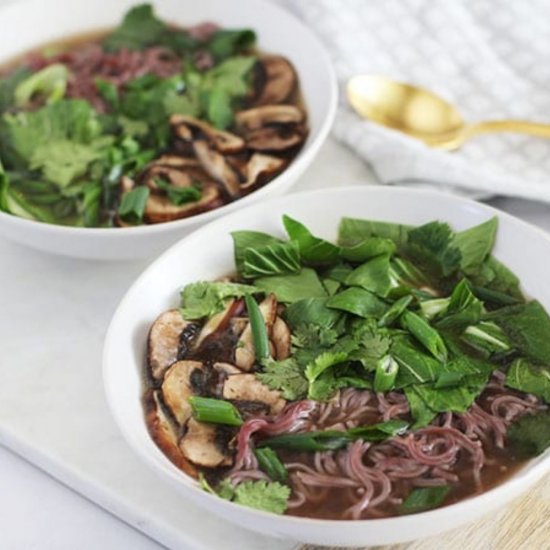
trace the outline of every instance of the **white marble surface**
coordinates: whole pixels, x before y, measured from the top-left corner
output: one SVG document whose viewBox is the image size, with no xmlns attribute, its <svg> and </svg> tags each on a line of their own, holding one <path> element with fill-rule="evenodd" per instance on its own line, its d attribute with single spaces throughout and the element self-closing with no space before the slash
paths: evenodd
<svg viewBox="0 0 550 550">
<path fill-rule="evenodd" d="M 217 548 L 223 543 L 225 548 L 280 550 L 293 548 L 296 544 L 261 537 L 234 527 L 187 504 L 172 490 L 159 481 L 132 453 L 120 436 L 107 411 L 103 393 L 100 364 L 102 341 L 109 319 L 123 293 L 148 262 L 116 263 L 96 263 L 59 258 L 21 247 L 0 238 L 0 331 L 2 347 L 0 397 L 0 442 L 113 514 L 170 548 Z M 159 548 L 157 544 L 148 539 L 7 452 L 0 452 L 0 548 L 44 548 Z M 323 149 L 315 165 L 305 174 L 296 190 L 349 184 L 353 182 L 374 183 L 374 177 L 365 164 L 335 142 L 329 141 Z M 550 207 L 518 200 L 494 199 L 493 204 L 550 230 Z"/>
</svg>

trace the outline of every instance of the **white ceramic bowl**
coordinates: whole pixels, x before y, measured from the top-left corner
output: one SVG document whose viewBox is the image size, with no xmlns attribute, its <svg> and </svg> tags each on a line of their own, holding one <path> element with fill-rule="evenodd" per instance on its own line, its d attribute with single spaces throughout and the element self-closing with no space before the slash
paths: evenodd
<svg viewBox="0 0 550 550">
<path fill-rule="evenodd" d="M 108 331 L 104 352 L 104 377 L 109 404 L 122 433 L 136 453 L 171 484 L 182 496 L 241 526 L 268 534 L 324 545 L 374 545 L 396 543 L 436 534 L 477 518 L 505 504 L 525 491 L 550 470 L 550 451 L 530 462 L 505 483 L 479 496 L 439 509 L 419 514 L 394 518 L 353 521 L 331 521 L 271 515 L 236 505 L 201 491 L 195 482 L 172 464 L 150 438 L 145 424 L 141 400 L 147 333 L 152 322 L 162 311 L 178 305 L 179 289 L 187 283 L 202 279 L 208 281 L 233 271 L 233 253 L 230 232 L 239 229 L 251 229 L 284 235 L 280 218 L 285 212 L 306 224 L 316 235 L 333 240 L 340 217 L 347 216 L 419 224 L 436 219 L 448 221 L 457 231 L 478 224 L 495 215 L 499 217 L 499 230 L 494 255 L 520 276 L 524 292 L 540 300 L 546 309 L 550 311 L 550 291 L 546 275 L 550 257 L 550 238 L 543 232 L 511 216 L 479 203 L 435 192 L 395 188 L 351 187 L 296 194 L 271 200 L 233 213 L 202 228 L 173 246 L 150 266 L 132 286 L 118 307 Z"/>
<path fill-rule="evenodd" d="M 312 161 L 326 137 L 334 118 L 337 99 L 336 79 L 328 56 L 320 43 L 310 30 L 292 15 L 272 2 L 257 0 L 239 0 L 238 4 L 224 0 L 151 0 L 159 17 L 185 26 L 204 21 L 213 21 L 225 27 L 251 27 L 257 32 L 260 49 L 283 55 L 290 59 L 297 70 L 309 118 L 310 133 L 303 148 L 288 169 L 265 186 L 244 198 L 214 210 L 189 218 L 157 225 L 110 229 L 64 227 L 26 220 L 0 212 L 0 235 L 29 246 L 49 252 L 75 257 L 110 260 L 146 257 L 156 254 L 185 235 L 215 218 L 268 197 L 281 194 L 287 191 Z M 0 8 L 0 20 L 2 24 L 2 39 L 0 43 L 0 60 L 6 60 L 50 41 L 92 30 L 111 27 L 117 24 L 126 10 L 140 1 L 136 0 L 25 0 Z"/>
</svg>

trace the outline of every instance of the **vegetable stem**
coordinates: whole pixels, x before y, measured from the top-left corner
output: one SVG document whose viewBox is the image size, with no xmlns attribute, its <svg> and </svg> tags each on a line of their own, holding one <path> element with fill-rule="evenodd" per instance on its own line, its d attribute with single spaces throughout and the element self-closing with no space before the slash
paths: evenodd
<svg viewBox="0 0 550 550">
<path fill-rule="evenodd" d="M 250 325 L 252 332 L 253 342 L 257 360 L 260 361 L 270 358 L 268 335 L 264 319 L 259 306 L 253 296 L 248 293 L 245 297 L 245 302 L 248 313 Z"/>
<path fill-rule="evenodd" d="M 237 409 L 228 401 L 218 399 L 195 396 L 189 397 L 189 402 L 192 408 L 193 416 L 197 421 L 223 425 L 238 426 L 242 425 L 243 421 Z"/>
</svg>

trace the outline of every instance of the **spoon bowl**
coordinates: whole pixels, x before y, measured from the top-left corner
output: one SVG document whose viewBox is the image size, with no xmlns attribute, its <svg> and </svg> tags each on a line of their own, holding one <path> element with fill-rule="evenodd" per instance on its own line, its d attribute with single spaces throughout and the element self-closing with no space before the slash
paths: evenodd
<svg viewBox="0 0 550 550">
<path fill-rule="evenodd" d="M 439 96 L 428 90 L 378 75 L 358 75 L 349 79 L 347 87 L 347 96 L 350 104 L 359 115 L 381 125 L 394 129 L 421 140 L 430 146 L 451 150 L 459 148 L 466 140 L 479 134 L 495 132 L 517 132 L 550 139 L 550 125 L 517 120 L 487 121 L 470 124 L 465 121 L 455 106 Z"/>
</svg>

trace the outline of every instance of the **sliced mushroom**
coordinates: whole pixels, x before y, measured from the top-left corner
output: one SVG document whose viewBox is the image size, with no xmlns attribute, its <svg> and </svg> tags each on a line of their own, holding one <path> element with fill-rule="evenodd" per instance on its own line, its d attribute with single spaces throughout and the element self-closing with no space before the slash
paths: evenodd
<svg viewBox="0 0 550 550">
<path fill-rule="evenodd" d="M 265 83 L 262 89 L 254 103 L 258 105 L 277 104 L 285 102 L 294 90 L 296 86 L 297 80 L 296 74 L 291 64 L 284 58 L 280 56 L 264 56 L 260 59 L 261 67 L 264 73 Z"/>
<path fill-rule="evenodd" d="M 154 164 L 169 167 L 194 168 L 200 168 L 200 163 L 194 158 L 175 155 L 162 155 L 154 161 Z"/>
<path fill-rule="evenodd" d="M 150 195 L 147 200 L 144 216 L 145 220 L 149 223 L 159 223 L 183 218 L 209 210 L 221 205 L 220 192 L 215 184 L 210 182 L 203 183 L 202 196 L 198 201 L 184 204 L 179 206 L 172 203 L 166 196 L 154 194 Z"/>
<path fill-rule="evenodd" d="M 287 161 L 278 157 L 258 153 L 254 153 L 247 164 L 247 181 L 243 184 L 241 184 L 241 189 L 245 190 L 257 185 L 261 185 L 272 179 L 286 167 Z"/>
<path fill-rule="evenodd" d="M 241 374 L 233 374 L 229 375 L 223 386 L 223 396 L 225 399 L 254 401 L 258 401 L 264 403 L 269 406 L 270 414 L 276 414 L 284 408 L 286 401 L 281 397 L 281 393 L 276 390 L 272 390 L 258 379 L 255 374 Z"/>
<path fill-rule="evenodd" d="M 255 353 L 250 322 L 241 334 L 235 352 L 235 362 L 236 366 L 245 371 L 249 371 L 253 368 L 255 361 Z M 277 314 L 277 302 L 274 295 L 270 294 L 260 303 L 259 307 L 265 322 L 268 333 L 269 335 Z"/>
<path fill-rule="evenodd" d="M 187 431 L 183 438 L 180 440 L 179 447 L 184 456 L 191 462 L 199 466 L 211 468 L 230 465 L 232 462 L 232 458 L 221 451 L 217 443 L 217 429 L 215 425 L 198 422 L 191 417 L 187 425 Z"/>
<path fill-rule="evenodd" d="M 302 110 L 293 105 L 265 105 L 242 111 L 236 113 L 235 118 L 236 123 L 239 129 L 246 131 L 253 131 L 271 124 L 300 124 L 304 122 L 305 116 Z"/>
<path fill-rule="evenodd" d="M 224 330 L 233 314 L 236 304 L 236 300 L 231 300 L 225 306 L 224 310 L 212 316 L 203 326 L 199 335 L 195 341 L 193 348 L 197 351 L 200 347 L 206 339 L 216 332 Z"/>
<path fill-rule="evenodd" d="M 272 330 L 271 339 L 275 349 L 275 356 L 277 360 L 282 360 L 287 358 L 290 354 L 291 340 L 291 334 L 289 329 L 285 322 L 280 317 L 276 317 Z"/>
<path fill-rule="evenodd" d="M 180 312 L 176 308 L 162 313 L 153 324 L 150 330 L 148 340 L 148 362 L 150 371 L 153 379 L 158 380 L 162 379 L 166 370 L 177 360 L 179 341 L 180 336 L 185 327 L 191 324 L 184 320 Z"/>
<path fill-rule="evenodd" d="M 232 199 L 238 197 L 240 193 L 240 181 L 237 174 L 226 161 L 223 155 L 208 146 L 206 141 L 200 140 L 193 142 L 193 149 L 204 170 L 214 179 L 223 185 L 227 193 Z"/>
<path fill-rule="evenodd" d="M 290 128 L 271 126 L 266 127 L 249 132 L 247 136 L 247 146 L 251 149 L 258 151 L 283 151 L 300 145 L 305 140 L 305 135 L 299 127 Z"/>
<path fill-rule="evenodd" d="M 198 361 L 186 361 L 177 361 L 166 371 L 162 385 L 162 393 L 164 401 L 179 424 L 183 426 L 190 417 L 192 412 L 188 399 L 194 394 L 191 379 L 194 371 L 203 369 L 202 363 Z"/>
<path fill-rule="evenodd" d="M 220 130 L 201 120 L 185 115 L 172 115 L 170 122 L 174 129 L 175 134 L 184 141 L 189 141 L 202 137 L 206 138 L 213 148 L 222 153 L 226 154 L 240 152 L 245 148 L 245 142 L 241 137 L 229 132 Z"/>
<path fill-rule="evenodd" d="M 188 461 L 183 455 L 179 448 L 178 443 L 179 431 L 165 411 L 159 391 L 151 391 L 145 396 L 146 418 L 146 423 L 150 434 L 154 441 L 175 465 L 193 477 L 197 477 L 197 471 Z"/>
</svg>

